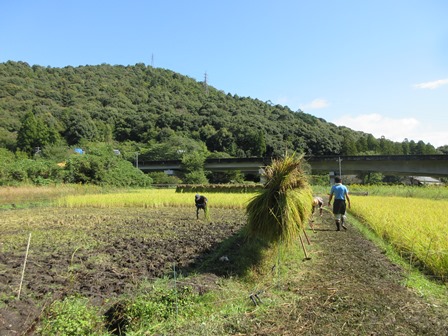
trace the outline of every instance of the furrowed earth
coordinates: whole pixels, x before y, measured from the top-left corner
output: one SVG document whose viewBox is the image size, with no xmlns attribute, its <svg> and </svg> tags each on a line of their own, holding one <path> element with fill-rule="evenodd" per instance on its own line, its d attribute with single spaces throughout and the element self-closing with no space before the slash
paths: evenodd
<svg viewBox="0 0 448 336">
<path fill-rule="evenodd" d="M 211 222 L 195 219 L 195 210 L 191 208 L 160 208 L 68 209 L 36 208 L 2 211 L 0 227 L 2 233 L 0 243 L 0 335 L 33 335 L 43 312 L 52 301 L 76 293 L 89 297 L 94 304 L 103 305 L 111 298 L 130 293 L 142 280 L 159 278 L 172 271 L 173 266 L 182 271 L 193 270 L 211 255 L 225 239 L 238 233 L 245 223 L 244 210 L 211 209 Z M 448 335 L 448 304 L 419 296 L 416 292 L 403 286 L 407 271 L 391 263 L 380 249 L 367 240 L 352 225 L 345 231 L 336 232 L 330 213 L 324 211 L 324 216 L 316 219 L 316 232 L 307 231 L 312 243 L 307 247 L 311 260 L 300 262 L 301 276 L 287 283 L 289 290 L 297 294 L 297 298 L 288 304 L 271 310 L 267 319 L 259 320 L 248 314 L 241 325 L 228 334 L 247 335 Z M 32 234 L 20 300 L 17 297 L 29 232 Z M 212 287 L 218 277 L 226 276 L 222 269 L 218 272 L 205 274 L 200 278 L 204 283 L 198 285 Z M 234 255 L 229 255 L 230 263 L 238 254 L 238 247 L 234 246 Z"/>
</svg>

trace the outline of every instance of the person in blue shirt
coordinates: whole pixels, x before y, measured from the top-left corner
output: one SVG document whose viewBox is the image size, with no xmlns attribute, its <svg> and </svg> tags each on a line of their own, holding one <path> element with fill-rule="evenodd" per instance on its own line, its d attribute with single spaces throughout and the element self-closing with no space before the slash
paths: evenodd
<svg viewBox="0 0 448 336">
<path fill-rule="evenodd" d="M 347 229 L 344 222 L 345 218 L 346 206 L 351 207 L 350 201 L 349 192 L 346 186 L 342 184 L 342 178 L 336 175 L 335 179 L 335 183 L 332 187 L 330 193 L 328 204 L 331 207 L 331 202 L 334 197 L 333 208 L 333 213 L 335 216 L 337 231 L 340 231 L 340 225 L 345 230 Z"/>
</svg>

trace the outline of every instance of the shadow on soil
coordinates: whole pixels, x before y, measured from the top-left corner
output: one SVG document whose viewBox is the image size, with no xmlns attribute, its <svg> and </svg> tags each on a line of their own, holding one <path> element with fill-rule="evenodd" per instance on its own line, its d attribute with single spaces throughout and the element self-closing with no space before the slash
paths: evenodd
<svg viewBox="0 0 448 336">
<path fill-rule="evenodd" d="M 217 278 L 222 277 L 239 276 L 244 277 L 250 270 L 258 267 L 261 263 L 263 259 L 263 251 L 269 248 L 269 244 L 257 239 L 248 239 L 244 233 L 244 228 L 242 229 L 220 243 L 217 243 L 199 255 L 188 265 L 184 266 L 177 271 L 184 276 L 192 274 L 200 275 L 198 280 L 188 280 L 189 285 L 193 285 L 194 290 L 201 294 L 213 288 Z M 126 314 L 126 302 L 122 301 L 118 301 L 107 310 L 104 315 L 106 319 L 106 327 L 111 334 L 116 335 L 126 335 L 126 329 L 130 322 L 125 318 Z M 172 277 L 173 273 L 167 273 L 166 277 Z M 199 281 L 195 285 L 193 281 Z M 181 279 L 178 283 L 182 283 Z"/>
<path fill-rule="evenodd" d="M 256 268 L 261 265 L 263 258 L 263 251 L 269 248 L 269 244 L 258 239 L 250 239 L 245 236 L 244 228 L 238 232 L 217 245 L 210 251 L 201 255 L 185 269 L 189 273 L 210 273 L 220 277 L 239 276 L 245 277 L 249 270 Z"/>
</svg>

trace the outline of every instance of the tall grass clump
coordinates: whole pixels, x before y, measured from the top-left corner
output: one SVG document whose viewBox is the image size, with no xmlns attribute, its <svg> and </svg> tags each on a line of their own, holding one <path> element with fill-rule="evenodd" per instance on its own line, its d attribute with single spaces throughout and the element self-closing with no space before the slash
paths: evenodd
<svg viewBox="0 0 448 336">
<path fill-rule="evenodd" d="M 305 164 L 303 159 L 303 155 L 292 154 L 280 159 L 273 160 L 271 165 L 265 168 L 265 176 L 267 181 L 265 184 L 264 189 L 249 202 L 246 211 L 248 219 L 247 234 L 251 237 L 257 237 L 270 242 L 282 242 L 288 244 L 294 241 L 298 236 L 308 219 L 311 213 L 312 193 L 305 170 Z"/>
</svg>

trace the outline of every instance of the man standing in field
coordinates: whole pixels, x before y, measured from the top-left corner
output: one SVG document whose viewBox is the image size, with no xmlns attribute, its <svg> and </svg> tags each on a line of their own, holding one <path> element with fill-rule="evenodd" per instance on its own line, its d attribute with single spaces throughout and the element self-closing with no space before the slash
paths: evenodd
<svg viewBox="0 0 448 336">
<path fill-rule="evenodd" d="M 198 194 L 196 194 L 195 197 L 195 204 L 196 208 L 197 220 L 199 217 L 199 210 L 201 209 L 205 210 L 204 211 L 205 216 L 207 216 L 207 201 L 208 201 L 206 197 Z"/>
<path fill-rule="evenodd" d="M 340 225 L 343 229 L 347 229 L 344 222 L 345 218 L 346 206 L 346 200 L 348 203 L 348 207 L 351 207 L 350 201 L 349 194 L 347 187 L 342 184 L 342 180 L 340 176 L 335 176 L 335 183 L 332 187 L 330 193 L 328 204 L 328 206 L 331 206 L 331 202 L 334 196 L 333 210 L 333 214 L 335 215 L 337 231 L 340 231 Z"/>
</svg>

